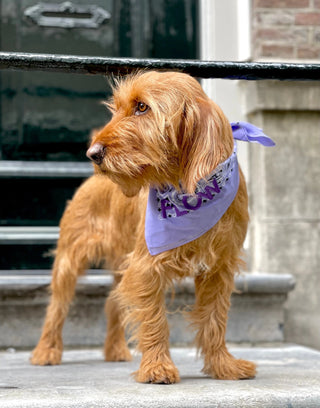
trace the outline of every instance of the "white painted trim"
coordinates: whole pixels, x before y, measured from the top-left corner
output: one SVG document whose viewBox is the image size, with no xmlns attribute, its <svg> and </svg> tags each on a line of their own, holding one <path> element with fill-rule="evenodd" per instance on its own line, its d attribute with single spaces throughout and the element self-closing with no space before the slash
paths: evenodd
<svg viewBox="0 0 320 408">
<path fill-rule="evenodd" d="M 215 1 L 205 0 L 200 0 L 200 23 L 199 21 L 200 29 L 200 59 L 205 60 L 214 61 L 216 58 L 215 35 L 216 37 L 215 18 Z M 202 80 L 202 85 L 204 89 L 208 96 L 214 100 L 216 99 L 215 81 L 211 79 Z"/>
<path fill-rule="evenodd" d="M 238 60 L 243 61 L 250 60 L 251 58 L 251 0 L 237 0 L 237 17 L 238 23 L 237 21 L 238 41 Z"/>
<path fill-rule="evenodd" d="M 200 55 L 202 60 L 209 60 L 213 61 L 224 60 L 236 61 L 240 59 L 248 59 L 250 56 L 250 0 L 200 0 Z M 202 81 L 202 86 L 209 97 L 219 104 L 230 121 L 245 120 L 241 95 L 241 91 L 238 81 L 206 79 Z M 244 171 L 248 178 L 247 153 L 247 147 L 242 144 L 239 147 L 239 156 Z"/>
<path fill-rule="evenodd" d="M 214 61 L 229 60 L 233 61 L 246 60 L 250 59 L 251 54 L 250 29 L 250 0 L 200 0 L 200 59 Z M 215 100 L 219 99 L 219 94 L 224 95 L 225 91 L 219 92 L 217 88 L 218 81 L 207 80 L 203 80 L 202 84 L 209 97 Z M 228 105 L 225 109 L 229 111 Z M 236 82 L 232 81 L 233 85 Z M 228 84 L 226 87 L 230 88 Z"/>
<path fill-rule="evenodd" d="M 251 54 L 250 39 L 250 0 L 200 0 L 200 58 L 203 60 L 220 61 L 225 60 L 233 61 L 246 60 L 250 59 Z M 223 110 L 230 121 L 245 120 L 241 91 L 238 81 L 207 79 L 203 79 L 202 85 L 207 95 L 217 103 Z M 248 182 L 249 182 L 248 147 L 246 143 L 238 143 L 238 156 L 241 167 Z M 250 236 L 248 236 L 245 244 L 245 248 L 249 247 Z"/>
</svg>

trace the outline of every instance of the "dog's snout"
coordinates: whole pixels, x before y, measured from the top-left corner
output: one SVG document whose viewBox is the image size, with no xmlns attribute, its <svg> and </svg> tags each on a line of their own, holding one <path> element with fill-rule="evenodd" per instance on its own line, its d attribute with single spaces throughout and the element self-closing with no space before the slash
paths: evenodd
<svg viewBox="0 0 320 408">
<path fill-rule="evenodd" d="M 100 165 L 102 162 L 105 155 L 106 149 L 106 147 L 99 143 L 95 143 L 94 145 L 89 148 L 86 154 L 88 158 L 94 162 L 98 165 Z"/>
</svg>

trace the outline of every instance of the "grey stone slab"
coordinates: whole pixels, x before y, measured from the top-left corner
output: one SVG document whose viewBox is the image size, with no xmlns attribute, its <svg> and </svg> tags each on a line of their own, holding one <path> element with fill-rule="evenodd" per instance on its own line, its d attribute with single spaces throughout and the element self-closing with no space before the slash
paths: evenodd
<svg viewBox="0 0 320 408">
<path fill-rule="evenodd" d="M 288 274 L 274 274 L 254 273 L 252 274 L 241 274 L 235 278 L 235 282 L 236 290 L 242 293 L 269 293 L 273 294 L 280 293 L 286 294 L 295 288 L 295 281 L 292 275 Z"/>
<path fill-rule="evenodd" d="M 319 315 L 320 307 L 320 299 L 319 295 L 320 281 L 320 273 L 319 275 L 320 261 L 319 241 L 320 233 L 320 222 L 291 222 L 290 220 L 280 223 L 275 220 L 259 224 L 259 231 L 261 235 L 261 239 L 255 243 L 257 247 L 252 249 L 257 253 L 260 252 L 259 263 L 272 273 L 277 273 L 277 271 L 284 271 L 292 273 L 295 278 L 296 284 L 295 289 L 289 295 L 286 303 L 285 322 L 285 340 L 307 345 L 320 349 L 320 319 Z M 260 243 L 261 249 L 257 248 Z"/>
<path fill-rule="evenodd" d="M 282 342 L 284 339 L 284 306 L 286 299 L 286 295 L 282 294 L 264 295 L 266 294 L 256 294 L 258 295 L 241 296 L 233 295 L 231 301 L 232 305 L 229 314 L 226 337 L 229 342 L 248 342 L 252 343 L 271 342 Z"/>
<path fill-rule="evenodd" d="M 255 379 L 238 381 L 224 381 L 211 379 L 201 373 L 202 361 L 196 357 L 195 349 L 177 348 L 171 350 L 173 359 L 180 372 L 181 383 L 172 385 L 161 385 L 139 384 L 134 381 L 130 374 L 139 367 L 140 356 L 136 355 L 132 363 L 107 363 L 102 360 L 101 352 L 96 350 L 71 350 L 65 352 L 61 366 L 38 367 L 32 366 L 28 363 L 29 352 L 0 352 L 0 407 L 5 408 L 108 407 L 163 407 L 170 408 L 176 407 L 249 408 L 253 407 L 274 408 L 282 407 L 299 408 L 318 408 L 320 404 L 320 353 L 308 348 L 292 345 L 278 347 L 247 348 L 231 347 L 231 351 L 236 357 L 250 359 L 258 363 L 258 373 Z"/>
<path fill-rule="evenodd" d="M 228 341 L 237 342 L 252 342 L 283 341 L 284 315 L 284 303 L 287 297 L 287 293 L 293 289 L 294 283 L 292 275 L 247 274 L 243 274 L 235 278 L 235 284 L 237 291 L 232 297 L 232 304 L 229 317 L 227 335 Z M 43 271 L 43 274 L 37 273 L 33 275 L 22 274 L 10 275 L 9 273 L 0 275 L 0 347 L 34 347 L 39 339 L 47 305 L 49 300 L 48 286 L 51 279 L 48 271 Z M 76 295 L 67 318 L 63 334 L 64 344 L 68 346 L 101 346 L 104 341 L 106 326 L 106 321 L 104 313 L 104 305 L 106 297 L 111 289 L 113 280 L 111 274 L 94 274 L 93 270 L 87 276 L 79 278 L 76 290 Z M 189 309 L 194 303 L 195 294 L 193 280 L 189 278 L 176 286 L 174 300 L 169 292 L 167 299 L 168 309 L 168 319 L 170 327 L 170 337 L 172 345 L 189 345 L 193 343 L 195 332 L 189 328 L 189 323 L 180 312 Z"/>
<path fill-rule="evenodd" d="M 293 290 L 295 286 L 295 281 L 292 275 L 288 274 L 283 274 L 279 275 L 275 274 L 255 273 L 243 273 L 235 276 L 235 286 L 237 293 L 245 293 L 252 294 L 263 293 L 268 294 L 283 293 L 285 294 Z M 2 292 L 14 294 L 16 290 L 28 292 L 38 289 L 44 288 L 50 284 L 51 280 L 51 270 L 42 270 L 0 271 L 0 300 Z M 84 292 L 89 288 L 93 288 L 99 292 L 99 288 L 103 286 L 110 291 L 113 280 L 111 271 L 97 270 L 88 270 L 86 276 L 78 277 L 77 288 L 77 292 Z M 175 295 L 190 294 L 195 295 L 194 284 L 193 278 L 185 278 L 182 282 L 175 285 Z"/>
<path fill-rule="evenodd" d="M 320 218 L 320 202 L 314 197 L 319 197 L 320 191 L 320 186 L 318 182 L 320 175 L 319 159 L 320 155 L 320 139 L 319 135 L 320 123 L 320 111 L 308 112 L 267 112 L 262 115 L 253 115 L 249 120 L 263 128 L 266 134 L 275 140 L 277 146 L 267 149 L 254 145 L 249 146 L 250 152 L 250 173 L 255 176 L 250 179 L 250 188 L 252 195 L 250 202 L 251 207 L 259 218 L 270 219 L 289 219 L 294 221 L 302 219 L 314 220 Z"/>
<path fill-rule="evenodd" d="M 264 129 L 265 133 L 275 140 L 277 146 L 267 149 L 252 144 L 248 148 L 250 207 L 251 224 L 248 257 L 251 270 L 272 273 L 291 273 L 296 279 L 296 288 L 289 296 L 285 306 L 285 340 L 314 347 L 320 350 L 320 300 L 319 296 L 320 280 L 320 253 L 319 249 L 320 227 L 320 136 L 320 81 L 315 86 L 307 82 L 281 82 L 269 81 L 240 84 L 243 91 L 245 110 L 248 116 L 247 120 Z"/>
<path fill-rule="evenodd" d="M 240 84 L 243 95 L 244 109 L 247 114 L 251 114 L 258 111 L 268 110 L 297 111 L 308 111 L 319 110 L 320 90 L 320 82 L 299 82 L 282 82 L 270 80 L 265 81 L 245 81 Z"/>
</svg>

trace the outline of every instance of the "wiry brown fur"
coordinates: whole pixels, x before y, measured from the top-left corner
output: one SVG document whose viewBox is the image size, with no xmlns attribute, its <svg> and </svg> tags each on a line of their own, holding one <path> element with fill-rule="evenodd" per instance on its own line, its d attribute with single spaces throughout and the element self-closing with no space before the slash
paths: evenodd
<svg viewBox="0 0 320 408">
<path fill-rule="evenodd" d="M 154 256 L 148 252 L 144 235 L 145 210 L 149 186 L 162 186 L 170 183 L 179 188 L 179 181 L 186 192 L 193 193 L 197 182 L 212 172 L 215 167 L 231 155 L 233 148 L 233 139 L 230 124 L 218 106 L 207 97 L 196 80 L 182 73 L 149 71 L 130 76 L 116 85 L 110 107 L 113 113 L 112 120 L 94 136 L 91 146 L 103 145 L 106 149 L 102 162 L 96 168 L 96 174 L 83 184 L 69 204 L 61 221 L 61 231 L 53 269 L 52 294 L 41 338 L 32 356 L 32 364 L 57 364 L 61 362 L 62 347 L 62 327 L 73 295 L 77 277 L 93 262 L 103 260 L 114 270 L 121 270 L 122 280 L 112 292 L 106 304 L 108 333 L 105 344 L 105 357 L 107 361 L 130 360 L 130 354 L 124 339 L 124 321 L 133 327 L 138 349 L 142 352 L 141 366 L 135 374 L 138 382 L 173 383 L 179 381 L 179 374 L 171 359 L 169 349 L 169 327 L 166 319 L 165 292 L 175 279 L 194 276 L 197 299 L 189 317 L 197 331 L 196 344 L 204 358 L 204 372 L 219 379 L 236 379 L 249 378 L 255 376 L 255 365 L 250 362 L 236 359 L 226 350 L 225 333 L 231 294 L 234 288 L 234 275 L 241 264 L 241 249 L 246 234 L 248 217 L 246 185 L 241 170 L 239 189 L 235 199 L 220 221 L 209 231 L 192 242 Z M 136 114 L 138 102 L 143 102 L 150 108 L 140 116 Z M 117 274 L 116 284 L 121 281 Z"/>
</svg>

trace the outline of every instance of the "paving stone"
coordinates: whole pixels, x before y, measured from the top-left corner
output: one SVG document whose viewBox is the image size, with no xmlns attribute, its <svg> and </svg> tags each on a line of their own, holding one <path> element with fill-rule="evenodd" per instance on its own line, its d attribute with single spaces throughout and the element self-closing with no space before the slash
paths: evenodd
<svg viewBox="0 0 320 408">
<path fill-rule="evenodd" d="M 255 379 L 238 381 L 224 381 L 211 379 L 201 373 L 202 361 L 196 357 L 196 351 L 191 348 L 175 348 L 171 350 L 173 359 L 180 371 L 181 383 L 172 385 L 153 385 L 136 383 L 130 374 L 138 368 L 140 356 L 136 355 L 131 363 L 107 363 L 103 361 L 101 350 L 87 349 L 65 351 L 61 365 L 43 367 L 31 366 L 28 361 L 30 352 L 15 352 L 9 350 L 0 353 L 0 407 L 5 408 L 17 408 L 112 407 L 122 408 L 139 407 L 176 407 L 249 408 L 253 407 L 274 408 L 282 407 L 297 408 L 315 408 L 320 406 L 320 353 L 311 349 L 295 345 L 268 346 L 266 347 L 230 347 L 231 352 L 237 357 L 250 359 L 258 363 L 258 373 Z"/>
</svg>

